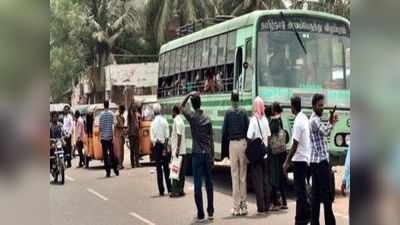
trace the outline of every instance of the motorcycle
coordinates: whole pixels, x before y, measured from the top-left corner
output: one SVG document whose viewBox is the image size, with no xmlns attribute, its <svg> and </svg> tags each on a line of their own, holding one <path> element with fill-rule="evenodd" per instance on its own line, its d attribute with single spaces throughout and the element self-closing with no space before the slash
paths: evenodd
<svg viewBox="0 0 400 225">
<path fill-rule="evenodd" d="M 65 169 L 64 154 L 63 141 L 60 137 L 56 139 L 50 139 L 50 147 L 51 151 L 55 151 L 53 152 L 55 153 L 50 155 L 50 172 L 53 178 L 55 183 L 57 183 L 60 176 L 61 178 L 60 184 L 64 184 L 65 182 Z"/>
</svg>

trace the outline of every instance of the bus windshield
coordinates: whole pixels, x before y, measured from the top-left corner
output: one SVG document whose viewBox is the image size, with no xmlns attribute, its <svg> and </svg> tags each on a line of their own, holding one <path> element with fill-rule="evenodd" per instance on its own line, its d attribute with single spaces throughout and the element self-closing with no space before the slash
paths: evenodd
<svg viewBox="0 0 400 225">
<path fill-rule="evenodd" d="M 272 31 L 258 31 L 257 59 L 258 69 L 257 73 L 260 86 L 288 87 L 293 88 L 311 87 L 329 89 L 349 89 L 350 85 L 350 41 L 348 36 L 342 36 L 331 34 L 299 31 L 300 38 L 304 44 L 307 54 L 303 50 L 294 32 L 290 30 Z"/>
</svg>

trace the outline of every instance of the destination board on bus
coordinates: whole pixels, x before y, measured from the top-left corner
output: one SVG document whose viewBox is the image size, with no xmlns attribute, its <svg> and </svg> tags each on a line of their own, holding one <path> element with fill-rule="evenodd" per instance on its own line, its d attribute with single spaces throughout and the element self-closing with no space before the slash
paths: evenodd
<svg viewBox="0 0 400 225">
<path fill-rule="evenodd" d="M 286 15 L 282 16 L 278 15 L 272 16 L 264 16 L 259 19 L 258 27 L 258 31 L 266 31 L 270 32 L 283 31 L 294 31 L 294 27 L 298 32 L 307 32 L 329 34 L 341 36 L 350 36 L 350 31 L 348 26 L 345 22 L 331 19 L 305 16 L 292 16 Z"/>
</svg>

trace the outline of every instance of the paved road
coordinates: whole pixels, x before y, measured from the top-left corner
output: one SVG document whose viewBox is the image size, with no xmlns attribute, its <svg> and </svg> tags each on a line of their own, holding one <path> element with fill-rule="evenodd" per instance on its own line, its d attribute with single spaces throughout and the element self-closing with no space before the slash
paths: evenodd
<svg viewBox="0 0 400 225">
<path fill-rule="evenodd" d="M 119 177 L 105 178 L 105 173 L 101 166 L 100 162 L 93 162 L 90 169 L 80 169 L 72 168 L 67 170 L 67 177 L 65 186 L 55 185 L 50 185 L 50 195 L 51 225 L 188 225 L 193 224 L 193 218 L 196 212 L 194 202 L 192 177 L 188 177 L 185 188 L 186 196 L 182 198 L 173 199 L 158 196 L 154 168 L 150 166 L 134 169 L 127 168 L 121 171 Z M 290 225 L 294 224 L 294 214 L 295 204 L 292 192 L 289 201 L 289 210 L 270 214 L 265 216 L 256 216 L 255 197 L 253 193 L 249 193 L 249 215 L 245 217 L 233 217 L 229 215 L 232 204 L 229 167 L 217 166 L 214 170 L 214 177 L 215 219 L 213 224 L 220 225 L 250 224 L 254 225 L 270 223 L 268 224 Z M 338 225 L 348 225 L 347 208 L 347 199 L 339 197 L 335 203 L 334 208 Z M 129 165 L 127 160 L 124 165 Z"/>
</svg>

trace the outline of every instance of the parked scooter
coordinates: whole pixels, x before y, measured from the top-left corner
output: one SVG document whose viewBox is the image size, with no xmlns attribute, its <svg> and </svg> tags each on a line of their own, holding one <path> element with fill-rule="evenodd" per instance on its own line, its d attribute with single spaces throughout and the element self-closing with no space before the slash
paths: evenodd
<svg viewBox="0 0 400 225">
<path fill-rule="evenodd" d="M 53 178 L 54 183 L 58 183 L 59 178 L 61 178 L 60 183 L 63 184 L 65 183 L 65 172 L 64 151 L 64 146 L 63 141 L 60 137 L 56 139 L 50 139 L 50 152 L 53 152 L 53 154 L 50 154 L 50 172 Z"/>
</svg>

